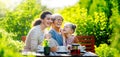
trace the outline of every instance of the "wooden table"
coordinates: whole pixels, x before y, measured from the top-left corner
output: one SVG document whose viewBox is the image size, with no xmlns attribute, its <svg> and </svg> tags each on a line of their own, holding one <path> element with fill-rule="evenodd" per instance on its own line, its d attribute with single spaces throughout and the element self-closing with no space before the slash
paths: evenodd
<svg viewBox="0 0 120 57">
<path fill-rule="evenodd" d="M 22 52 L 22 55 L 27 56 L 32 55 L 38 57 L 45 57 L 43 56 L 47 57 L 43 54 L 45 53 L 41 53 L 31 52 Z M 54 57 L 60 56 L 64 56 L 62 57 L 66 56 L 64 57 L 69 57 L 73 56 L 68 53 L 55 53 L 55 55 L 51 54 L 50 56 L 56 56 Z M 78 56 L 83 57 L 87 57 L 85 56 L 81 56 L 85 53 L 80 53 L 82 54 Z M 90 56 L 93 57 L 99 57 L 97 56 Z"/>
</svg>

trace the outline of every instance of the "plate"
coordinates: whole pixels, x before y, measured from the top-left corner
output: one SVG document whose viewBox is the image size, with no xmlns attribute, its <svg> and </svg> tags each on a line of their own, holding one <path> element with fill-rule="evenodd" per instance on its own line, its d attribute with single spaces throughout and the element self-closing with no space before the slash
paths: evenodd
<svg viewBox="0 0 120 57">
<path fill-rule="evenodd" d="M 66 54 L 70 52 L 67 51 L 57 51 L 56 53 L 60 54 L 58 53 L 62 54 Z"/>
<path fill-rule="evenodd" d="M 44 50 L 37 50 L 37 53 L 44 53 Z"/>
</svg>

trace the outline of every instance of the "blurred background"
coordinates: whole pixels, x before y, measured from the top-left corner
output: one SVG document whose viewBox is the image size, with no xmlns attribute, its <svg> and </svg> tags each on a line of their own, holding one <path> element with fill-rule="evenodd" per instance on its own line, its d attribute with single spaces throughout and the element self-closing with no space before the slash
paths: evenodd
<svg viewBox="0 0 120 57">
<path fill-rule="evenodd" d="M 32 27 L 32 23 L 35 19 L 39 18 L 41 12 L 46 10 L 51 11 L 54 15 L 54 13 L 58 13 L 62 15 L 64 19 L 64 23 L 63 24 L 66 22 L 70 22 L 76 24 L 77 26 L 77 28 L 75 34 L 76 35 L 88 36 L 93 35 L 95 36 L 95 53 L 98 54 L 99 57 L 118 57 L 120 54 L 120 0 L 0 0 L 0 43 L 1 41 L 0 48 L 0 57 L 19 57 L 23 57 L 20 53 L 19 51 L 23 49 L 24 44 L 21 40 L 21 36 L 26 36 L 28 32 L 31 28 Z"/>
</svg>

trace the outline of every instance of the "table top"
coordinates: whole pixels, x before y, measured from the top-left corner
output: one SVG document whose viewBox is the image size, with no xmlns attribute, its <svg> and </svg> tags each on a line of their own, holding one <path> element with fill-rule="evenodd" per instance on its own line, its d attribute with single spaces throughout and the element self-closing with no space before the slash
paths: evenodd
<svg viewBox="0 0 120 57">
<path fill-rule="evenodd" d="M 28 56 L 26 55 L 33 55 L 38 57 L 45 56 L 43 52 L 39 53 L 37 52 L 22 52 L 22 55 Z M 49 56 L 74 56 L 69 54 L 71 53 L 63 53 L 65 52 L 62 53 L 52 52 L 51 51 Z M 87 52 L 83 53 L 79 53 L 81 54 L 76 56 L 82 56 L 82 57 L 86 56 L 90 56 L 99 57 L 94 53 L 90 52 Z"/>
</svg>

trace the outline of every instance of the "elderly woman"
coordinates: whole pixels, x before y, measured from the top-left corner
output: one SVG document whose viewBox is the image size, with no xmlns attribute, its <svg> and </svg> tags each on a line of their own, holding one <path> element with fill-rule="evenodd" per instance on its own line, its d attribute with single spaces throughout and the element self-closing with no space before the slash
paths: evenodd
<svg viewBox="0 0 120 57">
<path fill-rule="evenodd" d="M 52 29 L 50 31 L 51 34 L 53 39 L 55 39 L 59 45 L 59 46 L 63 46 L 63 38 L 61 34 L 61 26 L 63 21 L 63 17 L 61 15 L 57 14 L 53 14 L 52 17 L 52 21 L 53 21 L 52 25 Z"/>
<path fill-rule="evenodd" d="M 63 21 L 63 17 L 61 15 L 57 14 L 53 14 L 52 17 L 52 22 L 53 20 L 52 25 L 52 27 L 50 31 L 48 32 L 50 33 L 52 38 L 57 42 L 57 45 L 51 44 L 56 42 L 52 42 L 50 45 L 52 46 L 51 50 L 54 52 L 55 51 L 57 51 L 57 46 L 63 46 L 63 38 L 61 32 L 61 26 Z"/>
<path fill-rule="evenodd" d="M 26 39 L 25 44 L 24 51 L 37 51 L 38 44 L 39 46 L 42 42 L 44 38 L 44 32 L 45 28 L 49 27 L 50 26 L 52 22 L 51 17 L 52 13 L 47 11 L 46 11 L 42 13 L 40 17 L 40 19 L 36 20 L 33 25 L 33 27 L 29 32 Z"/>
</svg>

